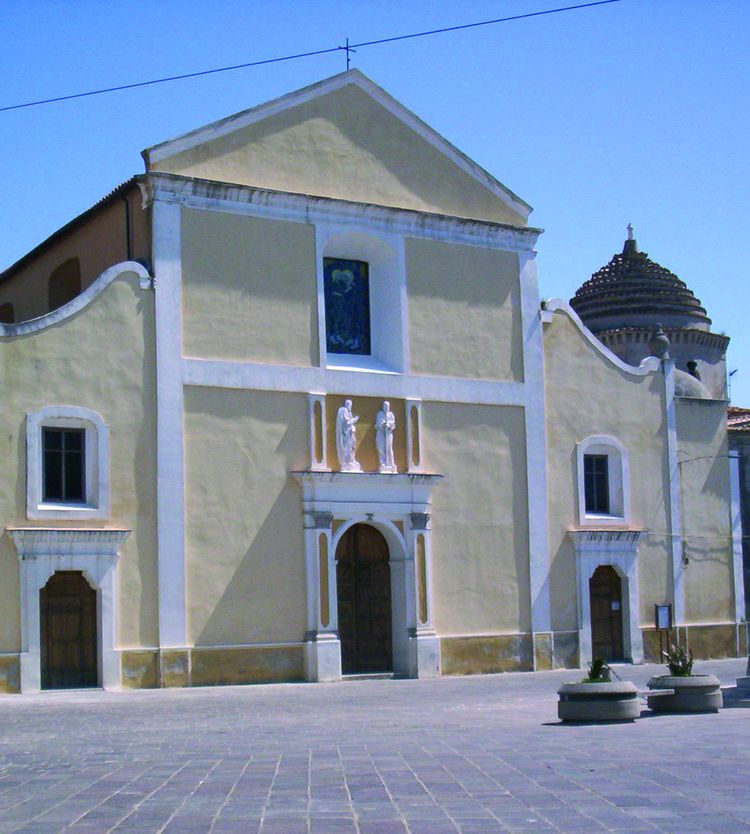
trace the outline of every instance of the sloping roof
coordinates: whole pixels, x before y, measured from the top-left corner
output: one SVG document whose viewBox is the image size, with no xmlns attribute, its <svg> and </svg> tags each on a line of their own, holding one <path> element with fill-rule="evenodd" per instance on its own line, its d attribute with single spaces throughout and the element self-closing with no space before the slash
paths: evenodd
<svg viewBox="0 0 750 834">
<path fill-rule="evenodd" d="M 66 234 L 81 225 L 100 210 L 129 189 L 142 179 L 144 175 L 134 175 L 117 186 L 90 207 L 54 232 L 47 238 L 0 273 L 0 282 L 7 280 L 17 271 L 30 261 L 52 245 Z"/>
<path fill-rule="evenodd" d="M 743 408 L 735 406 L 728 406 L 728 417 L 727 422 L 729 431 L 750 431 L 750 408 Z"/>
</svg>

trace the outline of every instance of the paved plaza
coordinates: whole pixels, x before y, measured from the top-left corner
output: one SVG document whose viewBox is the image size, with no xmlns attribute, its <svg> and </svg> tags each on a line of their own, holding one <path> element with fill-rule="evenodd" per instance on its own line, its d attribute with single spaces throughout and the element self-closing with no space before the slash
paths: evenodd
<svg viewBox="0 0 750 834">
<path fill-rule="evenodd" d="M 34 696 L 0 696 L 0 833 L 49 834 L 62 831 L 84 834 L 209 833 L 314 834 L 437 834 L 509 832 L 646 832 L 739 834 L 750 831 L 750 705 L 740 699 L 717 714 L 645 716 L 633 724 L 561 726 L 556 717 L 556 689 L 563 681 L 581 678 L 578 672 L 562 671 L 434 680 L 367 680 L 328 684 L 301 684 L 109 693 L 99 691 L 50 693 Z M 697 663 L 729 685 L 745 670 L 744 660 Z M 643 687 L 649 675 L 664 667 L 617 667 L 620 673 Z"/>
</svg>

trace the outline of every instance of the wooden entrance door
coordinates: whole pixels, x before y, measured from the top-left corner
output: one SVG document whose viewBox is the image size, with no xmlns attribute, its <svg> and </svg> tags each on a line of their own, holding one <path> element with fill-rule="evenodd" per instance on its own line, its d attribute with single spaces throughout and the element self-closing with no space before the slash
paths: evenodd
<svg viewBox="0 0 750 834">
<path fill-rule="evenodd" d="M 97 686 L 97 602 L 96 591 L 91 588 L 81 572 L 61 571 L 54 574 L 40 593 L 41 637 L 41 684 L 43 689 L 57 689 L 91 687 Z"/>
<path fill-rule="evenodd" d="M 592 658 L 600 657 L 608 661 L 622 660 L 624 656 L 623 646 L 622 585 L 620 577 L 611 566 L 599 566 L 589 581 L 591 617 L 592 647 Z"/>
<path fill-rule="evenodd" d="M 342 673 L 347 674 L 388 672 L 393 670 L 392 649 L 392 632 L 391 583 L 388 545 L 381 533 L 369 525 L 357 524 L 350 528 L 341 539 L 336 552 L 338 619 L 342 658 Z"/>
</svg>

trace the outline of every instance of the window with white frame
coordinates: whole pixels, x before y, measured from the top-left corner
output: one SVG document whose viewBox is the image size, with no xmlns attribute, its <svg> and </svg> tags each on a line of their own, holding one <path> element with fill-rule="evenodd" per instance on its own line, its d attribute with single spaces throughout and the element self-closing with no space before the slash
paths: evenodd
<svg viewBox="0 0 750 834">
<path fill-rule="evenodd" d="M 110 509 L 109 478 L 109 447 L 108 428 L 103 419 L 97 412 L 82 407 L 56 405 L 27 414 L 26 426 L 27 438 L 27 517 L 33 519 L 108 518 Z"/>
<path fill-rule="evenodd" d="M 332 368 L 402 373 L 407 370 L 406 287 L 404 237 L 384 232 L 378 235 L 335 224 L 318 224 L 316 228 L 318 255 L 319 334 L 321 363 L 324 367 Z"/>
<path fill-rule="evenodd" d="M 624 526 L 630 522 L 629 468 L 627 452 L 624 446 L 614 437 L 603 435 L 595 435 L 587 438 L 577 444 L 578 517 L 580 525 L 609 526 Z"/>
</svg>

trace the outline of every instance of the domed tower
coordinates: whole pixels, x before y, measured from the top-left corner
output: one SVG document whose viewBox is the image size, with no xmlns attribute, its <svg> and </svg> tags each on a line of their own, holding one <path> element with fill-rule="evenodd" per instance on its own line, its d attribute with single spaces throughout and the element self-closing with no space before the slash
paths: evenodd
<svg viewBox="0 0 750 834">
<path fill-rule="evenodd" d="M 578 289 L 570 303 L 586 325 L 608 347 L 625 362 L 636 365 L 653 352 L 648 343 L 660 324 L 670 342 L 669 355 L 675 360 L 678 371 L 676 381 L 684 396 L 705 396 L 722 399 L 727 397 L 725 356 L 729 337 L 710 332 L 711 321 L 702 305 L 685 283 L 669 270 L 650 259 L 646 252 L 640 252 L 630 224 L 622 254 L 617 254 Z"/>
</svg>

